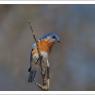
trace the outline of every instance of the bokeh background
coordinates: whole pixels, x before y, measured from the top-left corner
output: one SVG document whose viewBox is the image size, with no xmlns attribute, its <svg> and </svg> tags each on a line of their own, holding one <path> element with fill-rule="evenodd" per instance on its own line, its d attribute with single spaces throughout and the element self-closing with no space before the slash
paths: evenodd
<svg viewBox="0 0 95 95">
<path fill-rule="evenodd" d="M 53 48 L 52 52 L 49 57 L 50 64 L 51 70 L 50 69 L 51 76 L 51 80 L 50 89 L 48 90 L 56 91 L 63 90 L 61 91 L 79 90 L 77 91 L 86 90 L 95 90 L 95 5 L 0 5 L 0 91 L 4 90 L 10 91 L 14 90 L 13 91 L 17 90 L 19 91 L 40 90 L 38 87 L 33 84 L 27 82 L 28 77 L 28 73 L 27 71 L 29 66 L 29 62 L 31 47 L 32 43 L 34 42 L 31 31 L 27 22 L 30 21 L 32 22 L 32 25 L 36 35 L 38 38 L 44 34 L 48 33 L 49 32 L 58 32 L 61 38 L 62 44 L 56 44 Z M 37 77 L 36 75 L 36 80 L 40 81 L 39 72 L 38 73 Z"/>
</svg>

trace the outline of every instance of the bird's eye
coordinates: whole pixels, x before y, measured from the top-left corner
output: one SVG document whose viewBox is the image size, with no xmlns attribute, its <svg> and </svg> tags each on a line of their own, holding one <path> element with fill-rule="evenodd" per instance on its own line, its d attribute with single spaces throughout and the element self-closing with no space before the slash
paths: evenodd
<svg viewBox="0 0 95 95">
<path fill-rule="evenodd" d="M 54 35 L 52 38 L 56 39 L 56 37 Z"/>
</svg>

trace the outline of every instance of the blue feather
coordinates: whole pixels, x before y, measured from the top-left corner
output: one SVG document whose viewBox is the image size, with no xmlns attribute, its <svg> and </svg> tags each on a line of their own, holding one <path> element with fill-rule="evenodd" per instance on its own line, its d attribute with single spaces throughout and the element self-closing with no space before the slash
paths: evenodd
<svg viewBox="0 0 95 95">
<path fill-rule="evenodd" d="M 46 34 L 39 39 L 39 40 L 46 39 L 48 37 L 50 37 L 55 36 L 57 40 L 60 40 L 60 38 L 58 34 L 54 32 L 49 32 L 51 33 Z"/>
<path fill-rule="evenodd" d="M 51 39 L 54 35 L 55 36 L 57 41 L 60 41 L 60 38 L 58 34 L 54 32 L 50 32 L 44 35 L 38 39 L 36 40 L 43 40 L 49 38 L 47 37 L 51 37 Z M 34 42 L 32 45 L 32 48 L 35 48 L 36 46 L 36 44 Z"/>
</svg>

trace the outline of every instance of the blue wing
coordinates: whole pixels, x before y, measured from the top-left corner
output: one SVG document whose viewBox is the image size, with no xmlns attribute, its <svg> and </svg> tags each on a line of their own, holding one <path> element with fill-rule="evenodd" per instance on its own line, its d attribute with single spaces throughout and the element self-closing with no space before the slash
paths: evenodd
<svg viewBox="0 0 95 95">
<path fill-rule="evenodd" d="M 33 82 L 35 78 L 36 72 L 37 72 L 36 69 L 33 69 L 32 64 L 33 59 L 32 55 L 32 51 L 31 49 L 30 60 L 30 66 L 28 70 L 29 73 L 28 82 Z"/>
<path fill-rule="evenodd" d="M 55 32 L 52 32 L 48 33 L 41 37 L 40 40 L 45 39 L 48 37 L 56 34 Z"/>
</svg>

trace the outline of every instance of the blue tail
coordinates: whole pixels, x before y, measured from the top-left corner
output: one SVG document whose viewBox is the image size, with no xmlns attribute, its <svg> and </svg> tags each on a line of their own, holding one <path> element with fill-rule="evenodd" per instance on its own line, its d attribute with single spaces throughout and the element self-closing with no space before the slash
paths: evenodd
<svg viewBox="0 0 95 95">
<path fill-rule="evenodd" d="M 36 70 L 31 70 L 29 73 L 28 82 L 33 82 L 35 80 Z"/>
<path fill-rule="evenodd" d="M 32 61 L 32 52 L 30 55 L 30 66 L 28 70 L 29 73 L 28 82 L 33 82 L 35 80 L 35 76 L 37 71 L 36 70 L 32 68 L 32 63 L 31 65 Z"/>
</svg>

